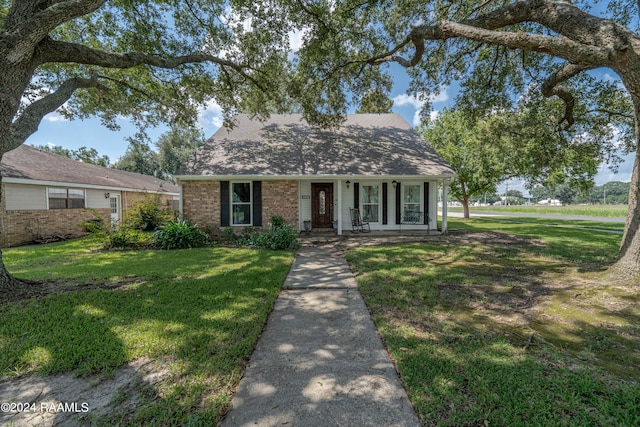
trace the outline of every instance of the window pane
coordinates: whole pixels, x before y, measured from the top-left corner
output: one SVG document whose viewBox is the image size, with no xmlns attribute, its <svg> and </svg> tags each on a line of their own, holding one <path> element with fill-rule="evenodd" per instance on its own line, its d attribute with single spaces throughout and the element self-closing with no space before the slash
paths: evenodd
<svg viewBox="0 0 640 427">
<path fill-rule="evenodd" d="M 68 199 L 68 208 L 84 208 L 84 199 L 70 199 L 72 198 Z"/>
<path fill-rule="evenodd" d="M 404 203 L 420 203 L 420 185 L 405 185 L 404 188 Z"/>
<path fill-rule="evenodd" d="M 379 222 L 379 187 L 376 185 L 362 185 L 362 215 L 364 220 L 371 222 Z"/>
<path fill-rule="evenodd" d="M 251 195 L 251 190 L 250 183 L 234 183 L 232 187 L 233 189 L 232 197 L 233 203 L 250 203 Z"/>
<path fill-rule="evenodd" d="M 67 197 L 67 190 L 62 188 L 48 188 L 48 192 L 49 198 L 62 198 L 66 199 Z"/>
<path fill-rule="evenodd" d="M 111 213 L 113 214 L 117 214 L 118 212 L 118 198 L 116 197 L 111 197 L 110 199 L 110 203 Z"/>
<path fill-rule="evenodd" d="M 67 199 L 65 198 L 49 198 L 49 209 L 66 209 L 67 207 Z"/>
<path fill-rule="evenodd" d="M 84 199 L 84 190 L 74 189 L 69 189 L 68 192 L 68 197 L 71 198 L 79 198 Z"/>
<path fill-rule="evenodd" d="M 325 191 L 320 191 L 319 196 L 319 214 L 321 215 L 325 215 L 326 213 L 326 196 Z"/>
<path fill-rule="evenodd" d="M 378 186 L 363 186 L 363 203 L 379 203 L 379 195 Z"/>
<path fill-rule="evenodd" d="M 233 225 L 251 225 L 251 204 L 233 204 Z"/>
<path fill-rule="evenodd" d="M 366 204 L 368 205 L 363 205 L 362 210 L 362 214 L 363 218 L 365 221 L 374 222 L 378 222 L 379 220 L 379 208 L 378 210 L 379 205 L 377 204 Z"/>
</svg>

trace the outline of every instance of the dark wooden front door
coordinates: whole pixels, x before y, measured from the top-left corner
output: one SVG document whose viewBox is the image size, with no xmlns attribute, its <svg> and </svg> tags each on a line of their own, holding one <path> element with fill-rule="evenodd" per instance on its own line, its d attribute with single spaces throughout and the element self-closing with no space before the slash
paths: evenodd
<svg viewBox="0 0 640 427">
<path fill-rule="evenodd" d="M 317 228 L 332 228 L 333 210 L 333 183 L 312 183 L 312 227 Z"/>
</svg>

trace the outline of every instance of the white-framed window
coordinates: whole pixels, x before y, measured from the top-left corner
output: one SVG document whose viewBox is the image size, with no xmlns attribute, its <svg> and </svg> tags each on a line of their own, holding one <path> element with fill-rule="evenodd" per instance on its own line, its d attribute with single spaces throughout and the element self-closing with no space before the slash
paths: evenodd
<svg viewBox="0 0 640 427">
<path fill-rule="evenodd" d="M 364 220 L 370 222 L 380 222 L 380 186 L 376 184 L 377 185 L 361 185 L 361 215 Z"/>
<path fill-rule="evenodd" d="M 85 207 L 85 191 L 81 189 L 65 188 L 47 188 L 48 200 L 48 205 L 49 209 L 80 209 Z"/>
<path fill-rule="evenodd" d="M 423 219 L 421 218 L 422 194 L 420 184 L 403 184 L 403 204 L 402 208 L 403 220 L 407 222 L 417 222 L 422 223 Z"/>
<path fill-rule="evenodd" d="M 252 187 L 251 182 L 231 182 L 231 220 L 232 225 L 251 225 L 252 221 Z"/>
</svg>

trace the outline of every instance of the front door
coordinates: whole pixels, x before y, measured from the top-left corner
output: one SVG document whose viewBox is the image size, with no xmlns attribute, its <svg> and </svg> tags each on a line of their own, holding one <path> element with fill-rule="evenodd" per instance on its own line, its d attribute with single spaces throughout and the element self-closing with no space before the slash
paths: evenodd
<svg viewBox="0 0 640 427">
<path fill-rule="evenodd" d="M 111 220 L 112 224 L 118 224 L 120 220 L 120 199 L 119 195 L 114 195 L 110 196 L 109 201 L 111 212 Z"/>
<path fill-rule="evenodd" d="M 333 183 L 312 183 L 312 228 L 332 228 L 333 212 Z"/>
</svg>

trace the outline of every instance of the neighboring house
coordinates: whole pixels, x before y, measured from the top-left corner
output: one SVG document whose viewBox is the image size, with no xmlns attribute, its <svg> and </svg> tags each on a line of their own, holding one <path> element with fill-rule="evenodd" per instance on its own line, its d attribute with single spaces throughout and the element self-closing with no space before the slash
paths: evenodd
<svg viewBox="0 0 640 427">
<path fill-rule="evenodd" d="M 157 194 L 165 206 L 177 208 L 179 190 L 177 186 L 154 177 L 84 163 L 62 156 L 42 151 L 26 144 L 4 154 L 1 165 L 2 185 L 2 198 L 0 208 L 0 243 L 3 247 L 14 246 L 53 236 L 77 237 L 84 234 L 84 222 L 98 215 L 106 222 L 120 220 L 123 214 L 135 202 L 143 199 L 148 194 Z"/>
<path fill-rule="evenodd" d="M 265 122 L 250 119 L 247 115 L 238 115 L 233 129 L 221 128 L 192 157 L 176 176 L 181 189 L 181 209 L 184 217 L 215 232 L 224 227 L 266 227 L 272 215 L 282 216 L 290 225 L 304 231 L 304 221 L 311 220 L 313 229 L 336 229 L 338 234 L 352 230 L 350 208 L 358 208 L 373 230 L 446 230 L 446 206 L 442 223 L 437 222 L 437 199 L 439 186 L 443 189 L 445 201 L 449 182 L 456 176 L 452 169 L 401 116 L 394 114 L 350 114 L 340 128 L 333 130 L 311 128 L 299 114 L 273 115 Z"/>
</svg>

